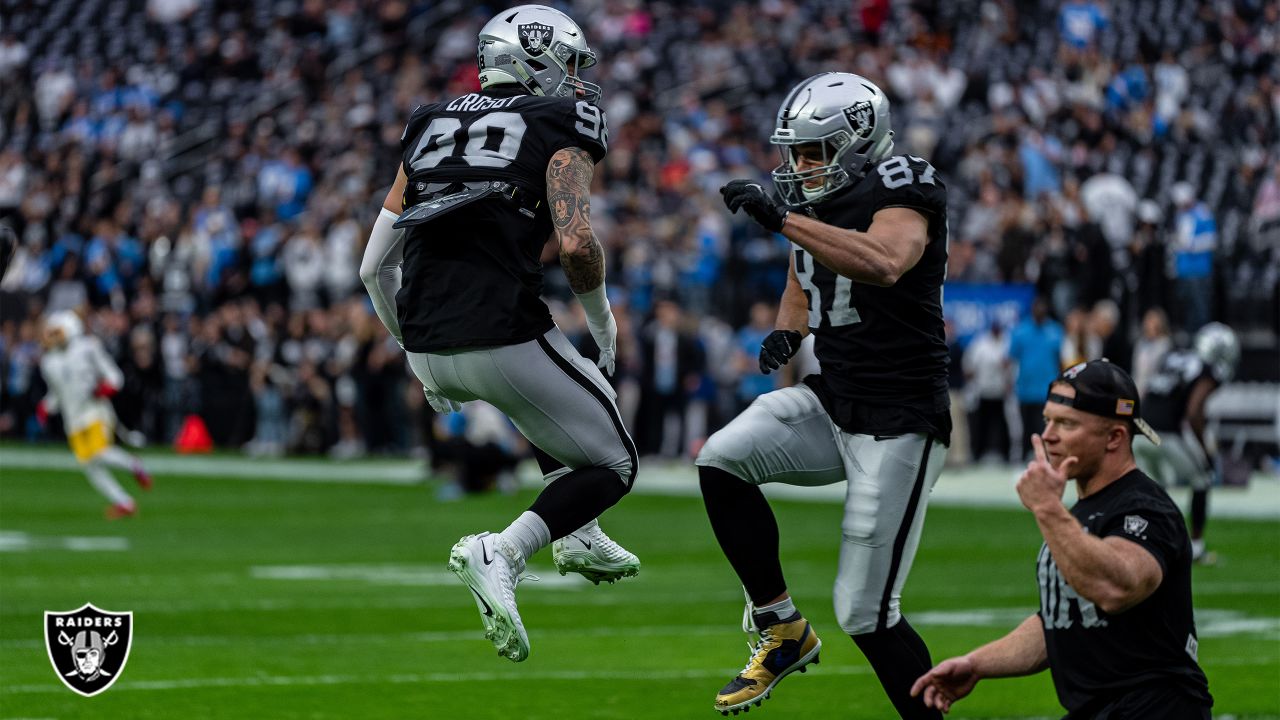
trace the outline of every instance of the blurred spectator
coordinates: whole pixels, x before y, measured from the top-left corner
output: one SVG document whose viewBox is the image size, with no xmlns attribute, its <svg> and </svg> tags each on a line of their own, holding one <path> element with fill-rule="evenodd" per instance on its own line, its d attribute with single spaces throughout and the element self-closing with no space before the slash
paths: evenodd
<svg viewBox="0 0 1280 720">
<path fill-rule="evenodd" d="M 1140 394 L 1145 394 L 1148 382 L 1158 370 L 1160 363 L 1164 357 L 1173 347 L 1167 316 L 1162 309 L 1153 307 L 1145 312 L 1142 321 L 1142 335 L 1134 347 L 1131 375 Z"/>
<path fill-rule="evenodd" d="M 642 454 L 659 454 L 665 457 L 679 457 L 682 451 L 685 415 L 690 393 L 697 388 L 704 365 L 704 356 L 697 340 L 688 330 L 685 317 L 679 305 L 673 301 L 664 299 L 656 303 L 654 318 L 642 331 L 640 339 L 642 371 L 641 380 L 641 396 L 637 432 L 637 446 Z"/>
<path fill-rule="evenodd" d="M 963 364 L 964 350 L 957 337 L 954 325 L 950 320 L 945 320 L 944 324 L 949 356 L 948 375 L 948 387 L 952 425 L 952 439 L 947 454 L 947 464 L 952 467 L 961 467 L 969 464 L 971 457 L 969 426 L 968 418 L 970 409 L 966 391 L 965 372 Z"/>
<path fill-rule="evenodd" d="M 1049 317 L 1047 299 L 1037 296 L 1033 301 L 1030 315 L 1022 320 L 1010 334 L 1009 357 L 1015 376 L 1015 393 L 1020 410 L 1022 443 L 1019 456 L 1024 460 L 1030 457 L 1031 450 L 1030 435 L 1043 432 L 1043 408 L 1048 387 L 1060 372 L 1060 350 L 1063 340 L 1063 330 L 1061 325 Z"/>
<path fill-rule="evenodd" d="M 1197 200 L 1193 186 L 1186 181 L 1173 185 L 1171 194 L 1176 210 L 1173 245 L 1174 287 L 1179 313 L 1177 313 L 1178 325 L 1184 332 L 1193 333 L 1212 319 L 1214 253 L 1218 244 L 1218 234 L 1216 221 L 1205 204 Z"/>
<path fill-rule="evenodd" d="M 1127 247 L 1132 237 L 1134 226 L 1134 221 L 1139 199 L 1131 183 L 1121 176 L 1110 173 L 1103 173 L 1092 176 L 1081 185 L 1080 190 L 1081 199 L 1091 221 L 1098 224 L 1104 237 L 1112 248 L 1117 249 Z"/>
<path fill-rule="evenodd" d="M 1062 40 L 1074 49 L 1081 50 L 1086 49 L 1093 45 L 1099 33 L 1107 27 L 1107 18 L 1100 4 L 1086 0 L 1069 0 L 1063 4 L 1059 13 L 1059 27 Z"/>
<path fill-rule="evenodd" d="M 1065 369 L 1091 359 L 1101 358 L 1102 344 L 1092 331 L 1089 314 L 1082 308 L 1076 306 L 1066 315 L 1063 325 L 1064 335 L 1060 352 L 1061 366 Z"/>
<path fill-rule="evenodd" d="M 290 292 L 290 307 L 300 310 L 309 310 L 320 307 L 325 271 L 326 258 L 317 229 L 313 223 L 306 221 L 298 229 L 284 244 L 281 261 Z"/>
<path fill-rule="evenodd" d="M 972 455 L 975 460 L 994 460 L 1002 463 L 1010 461 L 1010 434 L 1006 411 L 1006 402 L 1011 396 L 1009 340 L 999 322 L 993 322 L 988 330 L 980 334 L 971 341 L 962 358 L 966 383 L 975 399 L 974 410 L 970 424 Z"/>
<path fill-rule="evenodd" d="M 444 500 L 455 499 L 464 494 L 477 494 L 496 489 L 509 494 L 516 490 L 515 467 L 525 451 L 527 443 L 501 411 L 484 401 L 473 401 L 463 405 L 463 411 L 442 416 L 437 422 L 444 426 L 444 439 L 437 443 L 432 466 L 450 477 L 438 496 Z"/>
<path fill-rule="evenodd" d="M 1090 312 L 1088 322 L 1088 331 L 1096 345 L 1096 350 L 1090 350 L 1095 353 L 1086 358 L 1090 360 L 1104 357 L 1123 368 L 1127 371 L 1132 351 L 1127 339 L 1123 333 L 1117 331 L 1119 326 L 1120 314 L 1117 304 L 1108 298 L 1097 302 Z"/>
<path fill-rule="evenodd" d="M 733 363 L 739 376 L 736 395 L 737 405 L 730 417 L 738 414 L 759 396 L 777 388 L 777 374 L 765 375 L 760 371 L 758 359 L 761 345 L 766 337 L 773 331 L 777 314 L 777 308 L 769 303 L 757 302 L 750 307 L 750 322 L 736 333 Z"/>
<path fill-rule="evenodd" d="M 1169 306 L 1171 299 L 1165 238 L 1161 229 L 1163 215 L 1158 204 L 1151 200 L 1141 200 L 1137 210 L 1137 224 L 1128 251 L 1125 288 L 1131 315 L 1143 318 L 1153 309 L 1162 309 Z M 1142 322 L 1144 329 L 1146 324 L 1145 318 Z"/>
<path fill-rule="evenodd" d="M 1059 318 L 1109 299 L 1121 307 L 1112 344 L 1136 341 L 1144 312 L 1167 307 L 1178 327 L 1191 325 L 1182 307 L 1211 319 L 1217 306 L 1248 337 L 1274 343 L 1280 280 L 1280 183 L 1273 20 L 1277 9 L 1168 0 L 1153 27 L 1141 3 L 1044 0 L 930 7 L 876 0 L 841 14 L 814 0 L 780 3 L 570 3 L 601 58 L 590 77 L 603 85 L 612 139 L 592 206 L 609 264 L 617 270 L 620 410 L 642 419 L 655 407 L 653 374 L 640 331 L 659 297 L 673 299 L 683 311 L 683 337 L 700 339 L 711 367 L 676 381 L 692 412 L 686 433 L 696 436 L 752 389 L 720 345 L 750 321 L 752 303 L 781 296 L 788 265 L 788 243 L 726 213 L 715 190 L 727 177 L 766 176 L 778 155 L 757 128 L 768 126 L 787 87 L 817 71 L 843 69 L 863 73 L 887 91 L 900 132 L 898 152 L 927 156 L 948 185 L 954 217 L 948 282 L 1033 282 Z M 196 0 L 102 1 L 90 12 L 52 16 L 40 4 L 18 3 L 0 31 L 0 221 L 12 226 L 21 243 L 0 286 L 9 341 L 0 344 L 0 367 L 12 366 L 26 315 L 75 307 L 114 326 L 122 368 L 147 345 L 133 329 L 149 326 L 164 373 L 159 440 L 168 440 L 186 412 L 224 414 L 228 372 L 252 398 L 238 414 L 247 427 L 210 429 L 260 441 L 252 450 L 384 451 L 411 445 L 421 404 L 386 333 L 355 319 L 348 299 L 363 301 L 353 267 L 372 218 L 361 215 L 399 157 L 398 139 L 412 108 L 476 88 L 475 34 L 481 20 L 467 4 L 362 0 L 265 2 L 254 13 Z M 222 307 L 244 299 L 245 367 L 230 368 L 210 349 L 226 347 Z M 1104 352 L 1078 321 L 1062 349 L 1073 358 Z M 1181 177 L 1191 184 L 1191 210 L 1162 207 L 1173 186 Z M 28 419 L 6 398 L 8 431 L 22 433 Z M 547 271 L 547 295 L 569 299 L 562 275 Z M 113 28 L 109 44 L 75 41 L 102 34 L 92 23 Z M 154 313 L 134 313 L 136 297 L 153 294 Z"/>
<path fill-rule="evenodd" d="M 1258 190 L 1251 213 L 1250 220 L 1251 229 L 1254 234 L 1258 248 L 1266 247 L 1275 248 L 1280 246 L 1280 162 L 1273 162 L 1270 173 L 1266 176 Z"/>
</svg>

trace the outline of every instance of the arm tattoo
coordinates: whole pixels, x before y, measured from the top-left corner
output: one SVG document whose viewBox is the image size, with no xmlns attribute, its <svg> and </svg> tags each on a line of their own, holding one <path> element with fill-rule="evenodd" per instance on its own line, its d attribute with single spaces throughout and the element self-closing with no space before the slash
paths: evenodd
<svg viewBox="0 0 1280 720">
<path fill-rule="evenodd" d="M 568 227 L 575 214 L 576 206 L 576 198 L 572 193 L 565 191 L 549 192 L 549 205 L 553 222 L 556 227 L 562 229 Z"/>
<path fill-rule="evenodd" d="M 590 157 L 586 151 L 576 147 L 563 149 L 555 153 L 548 167 L 546 176 L 548 201 L 556 236 L 560 244 L 560 259 L 572 291 L 579 293 L 586 292 L 599 286 L 604 280 L 604 256 L 602 248 L 590 225 L 590 187 L 594 168 Z"/>
</svg>

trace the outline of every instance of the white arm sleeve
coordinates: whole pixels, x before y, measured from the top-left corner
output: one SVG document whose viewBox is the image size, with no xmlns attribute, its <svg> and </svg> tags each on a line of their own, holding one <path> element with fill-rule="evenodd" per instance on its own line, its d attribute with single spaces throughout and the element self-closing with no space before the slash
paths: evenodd
<svg viewBox="0 0 1280 720">
<path fill-rule="evenodd" d="M 380 211 L 367 244 L 359 271 L 360 277 L 372 300 L 376 314 L 393 337 L 403 345 L 402 335 L 398 322 L 395 296 L 401 286 L 401 265 L 403 257 L 403 242 L 406 231 L 393 229 L 392 225 L 399 216 L 384 207 Z"/>
<path fill-rule="evenodd" d="M 53 377 L 47 356 L 41 358 L 40 363 L 40 369 L 48 387 L 45 395 L 40 402 L 44 403 L 46 411 L 50 414 L 54 414 L 59 412 L 58 396 L 54 390 L 52 377 Z"/>
<path fill-rule="evenodd" d="M 100 340 L 95 337 L 89 337 L 93 363 L 97 371 L 99 379 L 117 390 L 123 388 L 124 376 L 119 367 L 106 351 Z"/>
</svg>

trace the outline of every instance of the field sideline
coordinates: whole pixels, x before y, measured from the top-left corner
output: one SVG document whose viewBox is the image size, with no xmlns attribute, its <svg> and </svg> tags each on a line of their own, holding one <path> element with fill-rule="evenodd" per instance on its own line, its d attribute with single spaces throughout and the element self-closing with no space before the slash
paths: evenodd
<svg viewBox="0 0 1280 720">
<path fill-rule="evenodd" d="M 533 646 L 530 661 L 517 665 L 498 658 L 483 637 L 471 598 L 443 566 L 449 546 L 462 534 L 497 527 L 529 502 L 533 491 L 438 504 L 434 482 L 416 483 L 416 467 L 404 462 L 333 463 L 156 457 L 157 489 L 140 495 L 141 516 L 115 524 L 101 520 L 102 503 L 62 450 L 0 446 L 0 718 L 175 718 L 715 718 L 711 697 L 746 661 L 748 647 L 739 628 L 742 594 L 708 530 L 700 501 L 686 495 L 638 493 L 604 517 L 608 532 L 639 554 L 645 564 L 640 577 L 603 588 L 555 573 L 545 552 L 530 564 L 543 581 L 521 584 L 519 596 Z M 939 660 L 1003 633 L 1035 607 L 1035 526 L 1028 514 L 999 499 L 1013 472 L 1001 468 L 941 482 L 905 596 L 904 607 Z M 1275 480 L 1262 480 L 1233 500 L 1234 491 L 1215 494 L 1211 542 L 1224 558 L 1220 566 L 1196 570 L 1196 601 L 1203 662 L 1222 718 L 1280 718 L 1280 506 Z M 832 620 L 830 590 L 840 515 L 838 503 L 777 501 L 789 585 L 824 642 L 823 662 L 809 674 L 788 678 L 753 716 L 885 719 L 894 715 L 869 668 Z M 135 639 L 128 665 L 116 686 L 92 700 L 75 696 L 55 678 L 42 642 L 42 613 L 75 608 L 88 601 L 108 610 L 135 611 Z M 1048 676 L 983 683 L 951 718 L 1059 718 Z M 334 476 L 326 482 L 286 482 L 291 476 Z"/>
</svg>

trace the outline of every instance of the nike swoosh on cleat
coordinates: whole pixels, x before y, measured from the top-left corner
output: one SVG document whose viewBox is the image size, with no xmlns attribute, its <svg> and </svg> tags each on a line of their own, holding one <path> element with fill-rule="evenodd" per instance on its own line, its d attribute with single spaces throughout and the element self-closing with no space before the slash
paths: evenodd
<svg viewBox="0 0 1280 720">
<path fill-rule="evenodd" d="M 575 538 L 584 545 L 586 549 L 591 550 L 592 545 L 590 541 L 574 535 Z"/>
<path fill-rule="evenodd" d="M 493 617 L 494 613 L 491 608 L 481 595 L 472 588 L 469 588 L 484 607 L 484 615 L 491 617 Z"/>
<path fill-rule="evenodd" d="M 493 560 L 489 555 L 487 546 L 481 541 L 483 560 L 486 566 L 492 564 Z"/>
</svg>

